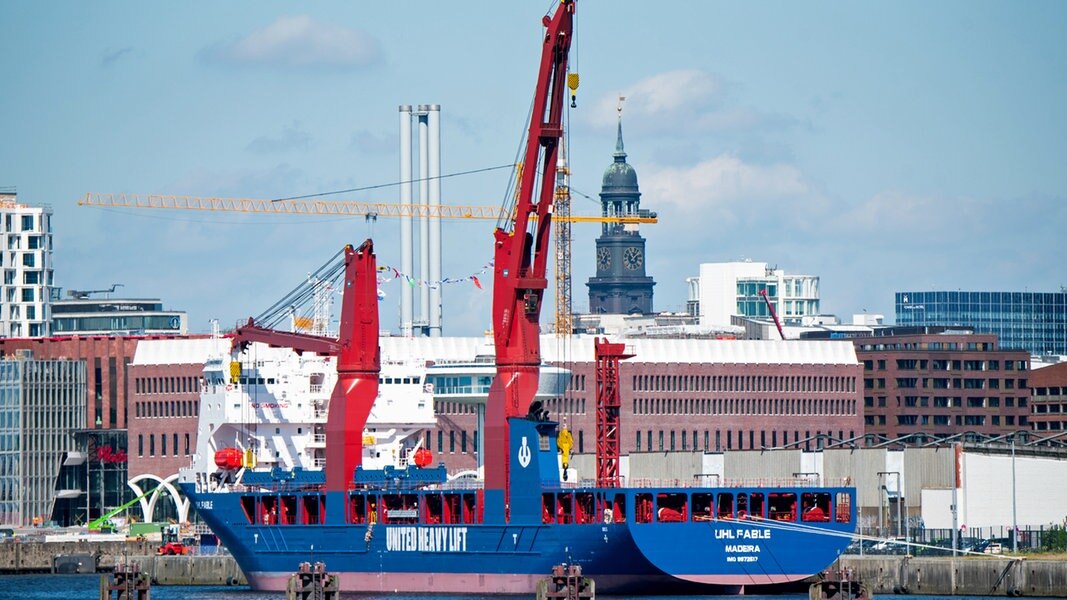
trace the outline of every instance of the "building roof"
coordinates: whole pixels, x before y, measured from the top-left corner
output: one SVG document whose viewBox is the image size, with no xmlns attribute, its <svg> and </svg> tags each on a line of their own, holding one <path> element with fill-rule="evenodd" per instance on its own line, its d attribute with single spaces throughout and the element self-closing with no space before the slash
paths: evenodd
<svg viewBox="0 0 1067 600">
<path fill-rule="evenodd" d="M 784 364 L 843 365 L 859 364 L 852 341 L 824 340 L 792 340 L 786 341 L 740 340 L 616 338 L 610 341 L 625 343 L 637 355 L 629 362 L 650 363 Z M 492 339 L 487 337 L 460 337 L 414 338 L 386 337 L 381 339 L 382 359 L 399 356 L 442 360 L 473 361 L 478 354 L 493 356 Z M 594 336 L 582 335 L 562 339 L 546 334 L 541 340 L 542 358 L 548 362 L 591 362 L 594 358 Z"/>
<path fill-rule="evenodd" d="M 636 171 L 626 162 L 627 154 L 625 153 L 620 119 L 618 127 L 617 143 L 613 163 L 605 170 L 602 181 L 602 191 L 606 193 L 627 194 L 638 195 L 638 183 Z"/>
<path fill-rule="evenodd" d="M 859 363 L 853 343 L 847 340 L 736 340 L 619 338 L 610 340 L 623 343 L 637 355 L 630 362 L 651 363 L 780 364 L 851 365 Z M 404 359 L 431 360 L 446 362 L 472 362 L 479 358 L 491 360 L 494 354 L 492 337 L 381 337 L 380 342 L 383 361 Z M 132 365 L 183 364 L 203 364 L 208 358 L 229 355 L 229 338 L 214 339 L 207 337 L 140 340 Z M 544 335 L 541 339 L 542 358 L 548 362 L 591 362 L 594 358 L 595 335 L 580 335 L 562 339 L 552 335 Z"/>
<path fill-rule="evenodd" d="M 141 365 L 204 364 L 210 357 L 228 356 L 231 342 L 229 338 L 221 338 L 201 337 L 194 338 L 147 339 L 138 341 L 132 365 Z"/>
</svg>

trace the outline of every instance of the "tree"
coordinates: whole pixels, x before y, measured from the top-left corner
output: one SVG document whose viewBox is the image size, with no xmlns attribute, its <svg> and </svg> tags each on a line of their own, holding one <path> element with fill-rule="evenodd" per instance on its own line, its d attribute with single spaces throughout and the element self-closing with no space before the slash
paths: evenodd
<svg viewBox="0 0 1067 600">
<path fill-rule="evenodd" d="M 1043 532 L 1042 537 L 1042 550 L 1049 552 L 1063 551 L 1067 550 L 1067 529 L 1061 525 L 1053 525 L 1050 529 Z"/>
</svg>

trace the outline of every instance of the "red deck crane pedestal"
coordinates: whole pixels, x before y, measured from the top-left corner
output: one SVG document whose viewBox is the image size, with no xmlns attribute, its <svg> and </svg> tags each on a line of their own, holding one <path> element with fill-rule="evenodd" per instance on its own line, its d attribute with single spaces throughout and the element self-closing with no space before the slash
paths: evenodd
<svg viewBox="0 0 1067 600">
<path fill-rule="evenodd" d="M 610 343 L 606 339 L 596 338 L 595 343 L 596 420 L 596 466 L 597 470 L 596 483 L 598 487 L 620 487 L 621 483 L 619 474 L 620 450 L 620 414 L 621 406 L 619 369 L 620 361 L 636 356 L 627 351 L 623 343 Z"/>
</svg>

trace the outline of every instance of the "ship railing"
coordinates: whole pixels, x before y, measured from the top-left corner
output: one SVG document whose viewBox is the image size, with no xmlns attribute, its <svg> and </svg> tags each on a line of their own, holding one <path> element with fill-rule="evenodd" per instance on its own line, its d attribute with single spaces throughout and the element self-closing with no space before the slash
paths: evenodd
<svg viewBox="0 0 1067 600">
<path fill-rule="evenodd" d="M 829 478 L 795 477 L 773 478 L 721 478 L 714 474 L 698 474 L 694 479 L 675 478 L 633 478 L 623 481 L 623 487 L 632 488 L 689 488 L 700 487 L 733 488 L 784 487 L 799 488 L 830 487 L 852 487 L 853 483 L 850 478 Z"/>
</svg>

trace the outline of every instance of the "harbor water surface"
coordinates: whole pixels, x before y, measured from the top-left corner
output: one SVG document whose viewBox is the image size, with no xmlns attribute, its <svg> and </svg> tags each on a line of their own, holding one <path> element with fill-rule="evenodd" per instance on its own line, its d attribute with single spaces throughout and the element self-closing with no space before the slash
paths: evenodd
<svg viewBox="0 0 1067 600">
<path fill-rule="evenodd" d="M 99 598 L 100 575 L 10 575 L 0 577 L 0 588 L 5 598 L 16 598 L 20 600 L 77 600 Z M 154 586 L 151 590 L 151 600 L 279 600 L 285 597 L 283 592 L 256 592 L 245 586 L 230 587 L 220 586 Z M 807 594 L 785 594 L 769 596 L 748 595 L 737 597 L 707 596 L 655 596 L 660 600 L 690 600 L 736 598 L 747 600 L 807 600 Z M 905 596 L 886 595 L 878 597 L 899 600 L 992 600 L 1004 597 L 970 596 Z M 342 598 L 368 600 L 413 600 L 425 598 L 425 595 L 401 595 L 384 593 L 380 595 L 370 594 L 343 594 Z M 475 600 L 486 598 L 497 600 L 506 599 L 510 596 L 471 596 L 441 595 L 433 598 L 457 600 Z M 616 598 L 620 600 L 634 600 L 654 597 L 599 596 L 603 598 Z M 514 598 L 534 598 L 533 592 L 528 596 L 517 596 Z"/>
</svg>

